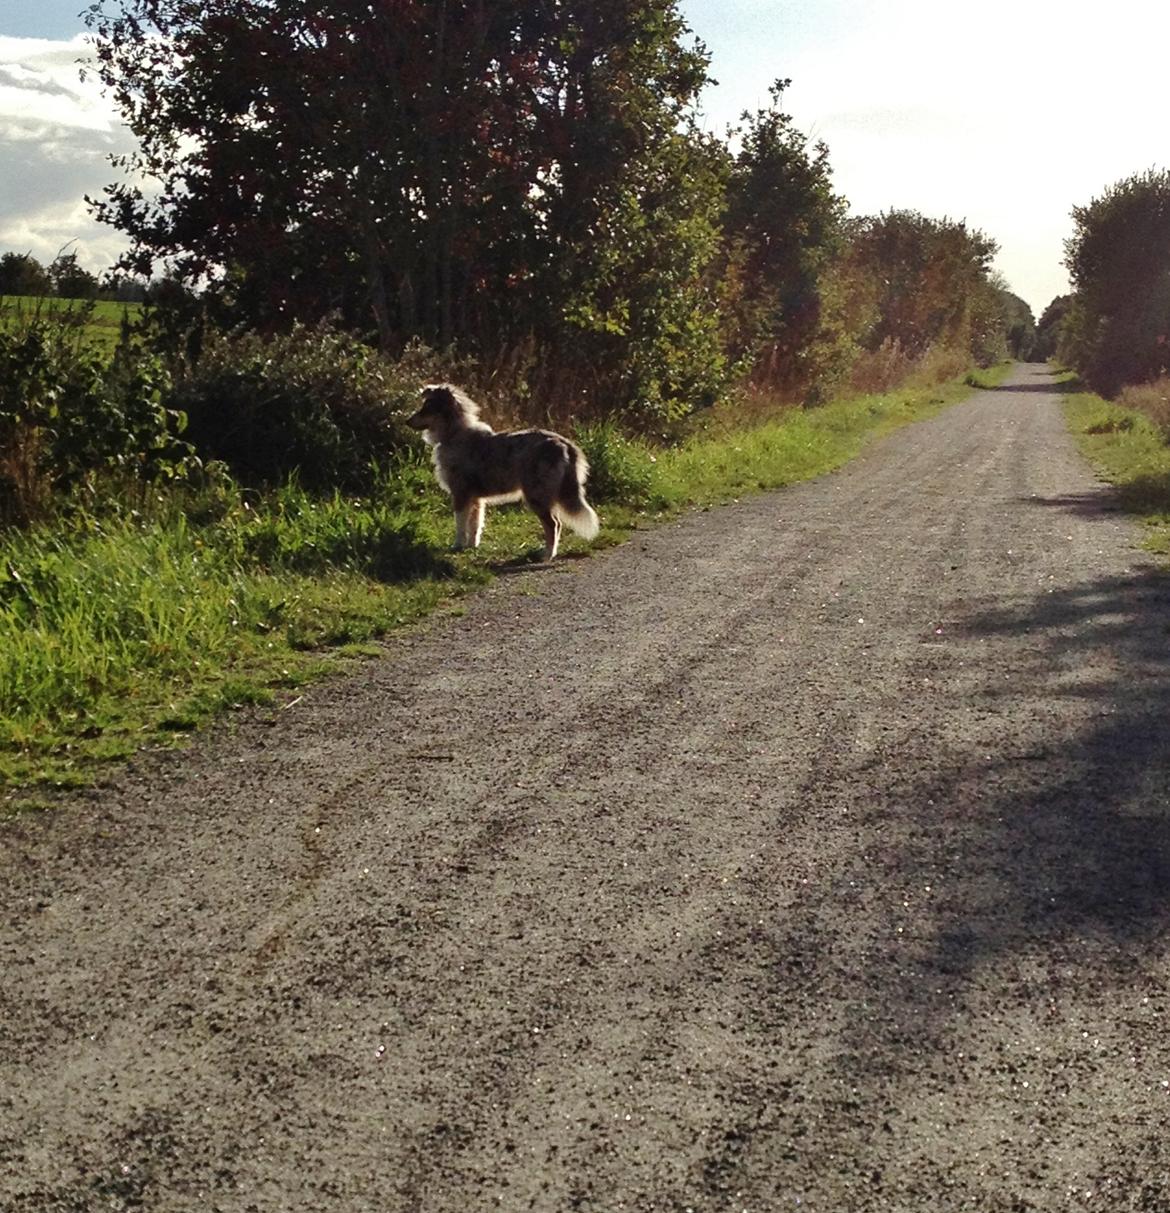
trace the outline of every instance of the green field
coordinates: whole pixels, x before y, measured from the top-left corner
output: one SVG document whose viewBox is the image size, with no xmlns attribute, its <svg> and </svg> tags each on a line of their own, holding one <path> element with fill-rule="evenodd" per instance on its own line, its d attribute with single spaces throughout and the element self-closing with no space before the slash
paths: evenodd
<svg viewBox="0 0 1170 1213">
<path fill-rule="evenodd" d="M 82 341 L 104 352 L 112 354 L 118 342 L 124 318 L 134 323 L 141 317 L 142 304 L 23 296 L 0 296 L 0 326 L 13 327 L 38 318 L 52 317 L 76 324 L 79 337 Z"/>
</svg>

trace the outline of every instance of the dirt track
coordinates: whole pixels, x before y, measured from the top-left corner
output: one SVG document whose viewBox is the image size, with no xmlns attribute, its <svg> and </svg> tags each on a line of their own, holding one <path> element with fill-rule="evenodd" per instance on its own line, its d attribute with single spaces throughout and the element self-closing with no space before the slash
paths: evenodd
<svg viewBox="0 0 1170 1213">
<path fill-rule="evenodd" d="M 391 658 L 176 758 L 146 761 L 72 810 L 0 828 L 0 1209 L 17 1213 L 111 1209 L 403 1213 L 477 1210 L 859 1211 L 1170 1210 L 1170 635 L 1170 593 L 1073 449 L 1042 368 L 1023 367 L 1011 382 L 887 439 L 837 475 L 649 531 L 616 551 L 504 580 L 468 610 L 394 644 Z"/>
</svg>

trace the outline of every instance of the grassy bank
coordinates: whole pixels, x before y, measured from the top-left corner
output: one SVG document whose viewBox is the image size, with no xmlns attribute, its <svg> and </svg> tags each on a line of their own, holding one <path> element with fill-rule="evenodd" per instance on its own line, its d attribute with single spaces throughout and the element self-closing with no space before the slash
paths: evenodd
<svg viewBox="0 0 1170 1213">
<path fill-rule="evenodd" d="M 539 558 L 539 527 L 530 513 L 516 506 L 493 509 L 479 553 L 447 554 L 453 528 L 446 499 L 436 487 L 422 452 L 387 475 L 370 498 L 313 498 L 293 486 L 264 498 L 242 496 L 231 486 L 207 489 L 198 496 L 161 495 L 111 517 L 78 516 L 69 527 L 40 528 L 0 538 L 0 784 L 13 804 L 19 788 L 82 783 L 143 746 L 170 745 L 235 704 L 288 702 L 302 683 L 372 650 L 370 642 L 485 583 L 494 568 Z M 654 450 L 600 426 L 580 434 L 594 468 L 591 492 L 605 523 L 598 544 L 609 544 L 686 508 L 711 505 L 815 476 L 842 465 L 874 437 L 935 411 L 970 390 L 959 384 L 840 401 L 814 410 L 789 409 L 747 427 L 716 411 L 690 440 L 674 449 Z M 589 547 L 569 535 L 566 550 Z"/>
<path fill-rule="evenodd" d="M 1116 486 L 1121 506 L 1147 526 L 1147 547 L 1163 555 L 1170 554 L 1170 450 L 1164 429 L 1146 413 L 1107 401 L 1094 394 L 1072 390 L 1065 400 L 1066 416 L 1080 449 L 1103 477 Z M 1067 381 L 1070 388 L 1076 388 L 1071 379 Z"/>
</svg>

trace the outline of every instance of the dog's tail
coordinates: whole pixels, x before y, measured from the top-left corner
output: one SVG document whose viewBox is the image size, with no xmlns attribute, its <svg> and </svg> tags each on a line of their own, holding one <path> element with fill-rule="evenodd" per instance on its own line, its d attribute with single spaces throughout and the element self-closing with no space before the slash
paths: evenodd
<svg viewBox="0 0 1170 1213">
<path fill-rule="evenodd" d="M 598 533 L 600 525 L 597 514 L 585 499 L 584 490 L 589 471 L 589 465 L 583 452 L 574 444 L 566 441 L 568 462 L 561 480 L 554 509 L 561 521 L 585 539 L 594 539 Z"/>
</svg>

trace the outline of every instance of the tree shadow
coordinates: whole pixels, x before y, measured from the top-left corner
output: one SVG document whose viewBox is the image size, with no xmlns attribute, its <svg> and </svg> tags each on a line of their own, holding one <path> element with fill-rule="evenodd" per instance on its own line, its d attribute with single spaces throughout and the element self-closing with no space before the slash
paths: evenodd
<svg viewBox="0 0 1170 1213">
<path fill-rule="evenodd" d="M 1091 979 L 1106 984 L 1122 975 L 1170 926 L 1170 580 L 1162 569 L 1147 566 L 1124 576 L 1101 577 L 1065 590 L 1039 594 L 1022 606 L 988 603 L 958 627 L 980 642 L 1027 636 L 1033 657 L 1023 675 L 1005 685 L 998 671 L 974 695 L 988 713 L 1000 713 L 1007 726 L 988 755 L 980 745 L 952 744 L 938 772 L 889 798 L 884 810 L 903 817 L 898 848 L 880 856 L 883 878 L 894 888 L 938 887 L 918 916 L 908 915 L 904 946 L 872 957 L 860 977 L 870 999 L 915 1009 L 920 1046 L 940 1048 L 969 981 L 986 965 L 1009 970 L 1025 957 L 1050 963 L 1063 955 L 1108 957 Z M 950 1001 L 934 1000 L 923 991 L 946 989 Z M 1067 704 L 1067 715 L 1053 715 L 1053 704 Z M 888 1052 L 881 1064 L 897 1065 Z"/>
<path fill-rule="evenodd" d="M 1062 510 L 1084 518 L 1099 518 L 1109 514 L 1128 513 L 1143 515 L 1170 515 L 1170 473 L 1138 475 L 1117 484 L 1102 484 L 1093 489 L 1048 497 L 1034 495 L 1015 499 L 1024 503 Z"/>
<path fill-rule="evenodd" d="M 1074 394 L 1087 390 L 1079 379 L 1062 380 L 1058 383 L 1050 376 L 1046 376 L 1044 380 L 1015 384 L 1003 384 L 978 388 L 982 391 L 996 393 L 1027 394 L 1031 393 L 1046 394 Z"/>
<path fill-rule="evenodd" d="M 858 840 L 836 861 L 828 849 L 808 892 L 746 933 L 725 919 L 720 938 L 703 951 L 703 965 L 727 970 L 728 957 L 752 976 L 753 1028 L 767 1038 L 812 1015 L 838 1018 L 828 1037 L 831 1070 L 860 1090 L 878 1090 L 932 1056 L 951 1056 L 967 1004 L 1001 993 L 1031 1014 L 1045 996 L 1044 983 L 1083 969 L 1097 991 L 1123 987 L 1170 926 L 1170 576 L 1152 566 L 1016 601 L 998 597 L 975 603 L 955 624 L 965 667 L 1001 642 L 1026 638 L 1022 668 L 1005 672 L 1002 662 L 989 663 L 953 693 L 956 706 L 899 743 L 913 752 L 922 773 L 906 778 L 906 756 L 892 753 L 871 762 L 872 779 L 862 792 L 857 772 L 814 771 L 807 793 L 823 804 L 827 829 L 836 813 L 846 813 Z M 844 1004 L 826 1013 L 825 990 L 847 991 Z"/>
<path fill-rule="evenodd" d="M 1110 485 L 1103 485 L 1098 488 L 1076 493 L 1069 493 L 1046 497 L 1038 495 L 1015 498 L 1020 502 L 1047 508 L 1058 509 L 1076 516 L 1086 518 L 1099 518 L 1124 512 L 1124 506 L 1115 487 Z"/>
</svg>

